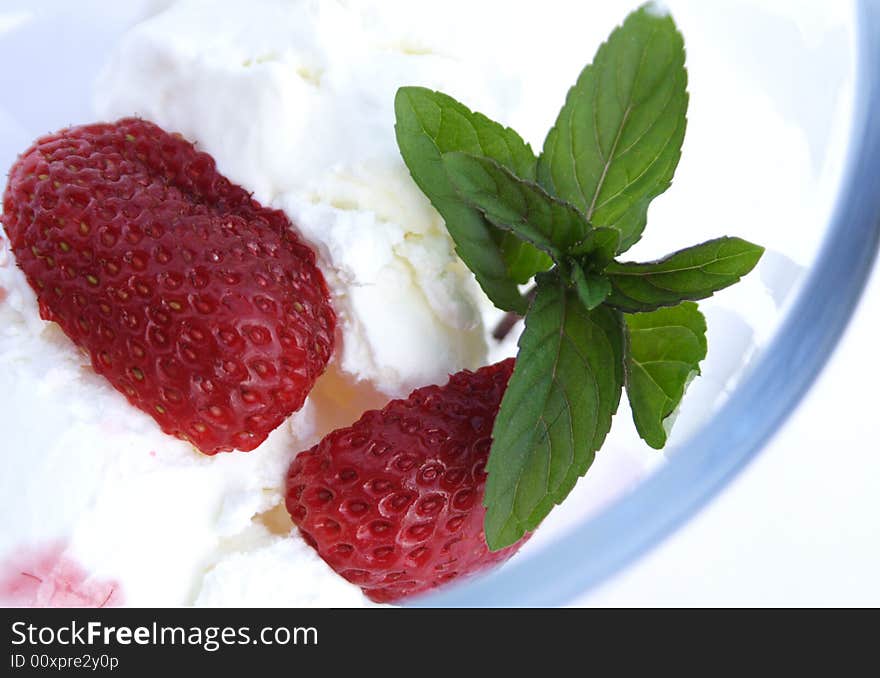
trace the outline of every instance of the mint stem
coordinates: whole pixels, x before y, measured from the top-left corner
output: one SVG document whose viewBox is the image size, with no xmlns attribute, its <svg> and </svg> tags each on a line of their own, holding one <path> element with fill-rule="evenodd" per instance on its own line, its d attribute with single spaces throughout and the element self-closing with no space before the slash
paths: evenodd
<svg viewBox="0 0 880 678">
<path fill-rule="evenodd" d="M 492 335 L 495 340 L 500 342 L 504 340 L 518 321 L 522 320 L 524 316 L 512 311 L 510 311 L 501 319 L 493 330 Z M 532 286 L 524 295 L 530 305 L 536 294 L 536 287 Z"/>
</svg>

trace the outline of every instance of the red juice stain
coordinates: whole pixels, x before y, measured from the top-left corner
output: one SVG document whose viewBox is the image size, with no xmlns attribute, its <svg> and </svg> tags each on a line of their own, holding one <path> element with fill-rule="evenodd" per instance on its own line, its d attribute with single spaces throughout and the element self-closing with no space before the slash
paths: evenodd
<svg viewBox="0 0 880 678">
<path fill-rule="evenodd" d="M 117 582 L 93 577 L 81 566 L 65 554 L 63 545 L 54 544 L 50 546 L 21 548 L 15 553 L 0 563 L 0 604 L 7 606 L 24 607 L 114 607 L 122 604 L 121 588 Z"/>
</svg>

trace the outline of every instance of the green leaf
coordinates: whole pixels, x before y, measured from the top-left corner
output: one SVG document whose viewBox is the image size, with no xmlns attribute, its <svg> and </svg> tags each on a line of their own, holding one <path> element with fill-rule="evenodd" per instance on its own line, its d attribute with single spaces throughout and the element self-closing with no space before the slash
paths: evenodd
<svg viewBox="0 0 880 678">
<path fill-rule="evenodd" d="M 626 387 L 636 427 L 641 437 L 653 448 L 660 449 L 665 445 L 673 414 L 678 408 L 688 383 L 699 371 L 699 364 L 707 354 L 706 325 L 705 319 L 694 302 L 684 302 L 678 306 L 625 316 L 628 333 L 626 356 Z"/>
<path fill-rule="evenodd" d="M 608 280 L 603 276 L 595 274 L 585 274 L 582 268 L 577 262 L 573 262 L 571 266 L 569 277 L 573 288 L 577 294 L 581 302 L 587 310 L 592 310 L 601 304 L 608 296 L 611 292 L 611 286 Z"/>
<path fill-rule="evenodd" d="M 396 135 L 401 154 L 415 181 L 444 219 L 459 256 L 474 273 L 480 285 L 495 305 L 505 310 L 524 313 L 528 304 L 519 292 L 518 285 L 526 282 L 538 271 L 548 268 L 551 262 L 548 256 L 510 234 L 493 227 L 480 213 L 460 199 L 446 174 L 441 154 L 453 151 L 461 151 L 491 157 L 524 179 L 535 179 L 536 161 L 531 149 L 516 132 L 470 110 L 447 95 L 418 87 L 403 87 L 398 90 L 395 100 Z"/>
<path fill-rule="evenodd" d="M 621 233 L 620 252 L 625 251 L 639 239 L 646 223 L 646 212 L 651 201 L 669 187 L 679 159 L 686 126 L 687 78 L 683 40 L 671 17 L 648 6 L 633 12 L 599 49 L 592 64 L 586 67 L 571 90 L 553 128 L 547 136 L 538 166 L 538 181 L 551 193 L 576 205 L 594 226 L 616 227 Z"/>
<path fill-rule="evenodd" d="M 598 227 L 590 230 L 582 241 L 578 243 L 570 250 L 570 254 L 581 258 L 581 263 L 585 265 L 588 270 L 602 271 L 613 259 L 620 244 L 620 233 L 616 229 L 607 227 Z"/>
<path fill-rule="evenodd" d="M 571 205 L 548 195 L 539 185 L 519 178 L 492 159 L 458 152 L 444 154 L 443 160 L 449 178 L 463 200 L 480 211 L 490 223 L 499 228 L 510 232 L 548 254 L 558 262 L 573 245 L 583 240 L 590 228 L 582 214 Z"/>
<path fill-rule="evenodd" d="M 592 463 L 595 451 L 603 444 L 618 406 L 623 382 L 623 324 L 621 314 L 603 306 L 589 312 L 585 309 L 574 292 L 555 272 L 537 275 L 537 293 L 526 318 L 515 369 L 503 398 L 493 429 L 493 443 L 487 465 L 488 476 L 484 501 L 487 510 L 485 524 L 488 546 L 495 551 L 515 542 L 527 531 L 534 529 L 556 504 L 563 500 Z"/>
<path fill-rule="evenodd" d="M 651 263 L 611 263 L 604 271 L 613 289 L 606 303 L 626 312 L 648 311 L 661 307 L 678 305 L 681 301 L 703 299 L 737 282 L 754 268 L 764 252 L 764 248 L 735 237 L 722 237 L 674 253 L 659 261 Z"/>
</svg>

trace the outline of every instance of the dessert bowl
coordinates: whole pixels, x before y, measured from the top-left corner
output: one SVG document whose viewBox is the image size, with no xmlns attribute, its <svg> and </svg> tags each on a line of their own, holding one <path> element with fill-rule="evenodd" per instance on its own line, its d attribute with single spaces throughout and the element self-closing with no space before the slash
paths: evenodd
<svg viewBox="0 0 880 678">
<path fill-rule="evenodd" d="M 876 253 L 880 199 L 868 184 L 880 169 L 880 133 L 875 122 L 880 79 L 880 12 L 875 4 L 780 2 L 668 3 L 686 41 L 690 100 L 687 137 L 673 187 L 650 207 L 650 227 L 632 253 L 643 261 L 694 242 L 733 232 L 768 248 L 758 269 L 740 285 L 702 304 L 709 324 L 710 349 L 700 377 L 690 385 L 664 453 L 647 449 L 639 440 L 624 404 L 592 469 L 515 558 L 501 568 L 411 602 L 417 605 L 563 605 L 632 560 L 683 522 L 730 480 L 778 429 L 822 367 L 847 322 Z M 74 11 L 66 3 L 9 3 L 0 14 L 0 54 L 18 67 L 0 73 L 0 163 L 8 167 L 35 137 L 66 125 L 140 114 L 190 137 L 217 157 L 219 168 L 263 200 L 281 195 L 265 168 L 236 159 L 246 126 L 226 99 L 224 115 L 194 114 L 203 84 L 194 78 L 191 99 L 184 94 L 185 74 L 178 62 L 162 66 L 163 43 L 125 44 L 123 36 L 134 24 L 175 3 L 79 3 Z M 360 594 L 314 559 L 302 560 L 302 542 L 267 544 L 238 524 L 259 515 L 259 530 L 278 535 L 290 530 L 269 479 L 281 467 L 272 460 L 253 469 L 233 458 L 190 461 L 160 455 L 159 469 L 147 463 L 134 471 L 155 477 L 158 484 L 141 486 L 130 512 L 113 529 L 142 529 L 142 541 L 194 553 L 185 569 L 159 565 L 155 590 L 139 584 L 131 603 L 230 605 L 292 604 L 359 605 Z M 574 76 L 635 3 L 621 2 L 577 9 L 564 2 L 543 4 L 539 15 L 505 15 L 502 3 L 477 3 L 465 27 L 431 9 L 362 5 L 354 30 L 371 34 L 375 51 L 409 63 L 430 57 L 441 63 L 439 78 L 466 93 L 484 90 L 493 117 L 520 130 L 537 149 Z M 35 535 L 42 540 L 79 539 L 77 555 L 100 578 L 125 582 L 126 557 L 101 552 L 101 533 L 79 525 L 49 528 L 53 502 L 66 499 L 64 486 L 31 499 L 20 527 L 3 535 L 1 559 Z M 403 378 L 390 373 L 352 383 L 331 370 L 320 395 L 333 404 L 332 426 L 348 425 L 364 410 L 440 377 L 411 365 Z M 4 447 L 3 497 L 14 498 L 16 481 L 40 474 L 15 455 L 51 440 L 52 426 L 39 435 L 20 390 L 36 385 L 10 379 L 4 393 L 5 430 L 21 422 Z M 334 72 L 347 75 L 357 87 L 383 92 L 390 112 L 394 89 L 423 73 L 422 64 L 409 70 L 389 62 L 387 71 L 375 71 L 375 82 L 363 82 L 366 71 L 301 67 L 302 87 L 335 87 Z M 162 483 L 181 501 L 192 491 L 193 527 L 168 535 L 176 516 L 156 514 L 152 533 L 149 503 Z M 345 119 L 374 100 L 359 93 L 332 126 L 314 131 L 342 149 L 372 149 L 369 142 L 350 138 Z M 460 321 L 468 340 L 448 339 L 443 368 L 477 367 L 473 323 Z M 325 63 L 346 62 L 344 31 L 337 35 L 332 10 L 315 27 L 332 35 L 315 47 L 338 52 Z M 309 239 L 326 218 L 319 209 L 280 201 Z M 288 577 L 287 562 L 292 561 L 307 591 L 272 599 L 272 583 Z M 477 310 L 486 333 L 501 318 L 473 295 L 473 304 L 456 307 L 456 314 Z M 334 171 L 332 156 L 282 156 L 271 161 L 298 164 L 300 173 L 323 161 Z M 502 342 L 488 343 L 485 360 L 511 355 L 515 332 Z M 267 50 L 255 67 L 268 69 L 290 57 Z M 515 37 L 526 30 L 542 50 L 517 50 Z M 416 336 L 390 352 L 425 353 Z M 226 474 L 255 474 L 253 483 L 226 486 Z M 247 113 L 246 88 L 224 80 Z M 183 544 L 204 525 L 212 526 L 200 544 Z M 152 92 L 149 77 L 175 74 Z M 328 261 L 340 239 L 317 249 Z M 160 589 L 177 576 L 173 595 L 163 596 Z M 284 150 L 295 149 L 297 138 L 279 138 Z M 136 59 L 145 56 L 155 60 L 141 69 Z M 398 182 L 395 172 L 374 181 Z M 92 511 L 93 497 L 77 510 Z M 353 351 L 340 360 L 358 361 Z"/>
</svg>

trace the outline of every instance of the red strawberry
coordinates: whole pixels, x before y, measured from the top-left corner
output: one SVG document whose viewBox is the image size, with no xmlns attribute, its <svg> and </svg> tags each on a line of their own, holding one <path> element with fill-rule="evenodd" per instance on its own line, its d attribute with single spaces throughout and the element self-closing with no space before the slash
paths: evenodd
<svg viewBox="0 0 880 678">
<path fill-rule="evenodd" d="M 294 235 L 283 213 L 263 207 L 217 172 L 213 159 L 180 137 L 142 120 L 126 119 L 115 123 L 74 127 L 40 139 L 18 159 L 11 170 L 3 204 L 3 222 L 18 263 L 37 294 L 42 318 L 56 321 L 76 344 L 89 352 L 93 367 L 134 405 L 152 415 L 165 432 L 188 440 L 206 454 L 233 449 L 251 450 L 303 402 L 332 353 L 335 319 L 324 280 L 315 263 L 315 254 Z"/>
<path fill-rule="evenodd" d="M 335 571 L 358 586 L 374 601 L 387 602 L 425 591 L 509 558 L 525 540 L 497 552 L 488 551 L 483 528 L 485 509 L 482 505 L 493 423 L 513 367 L 513 358 L 474 372 L 460 371 L 444 386 L 429 386 L 415 390 L 406 400 L 393 400 L 382 411 L 368 411 L 351 427 L 335 430 L 310 450 L 300 453 L 291 464 L 287 479 L 286 507 L 306 540 Z"/>
</svg>

